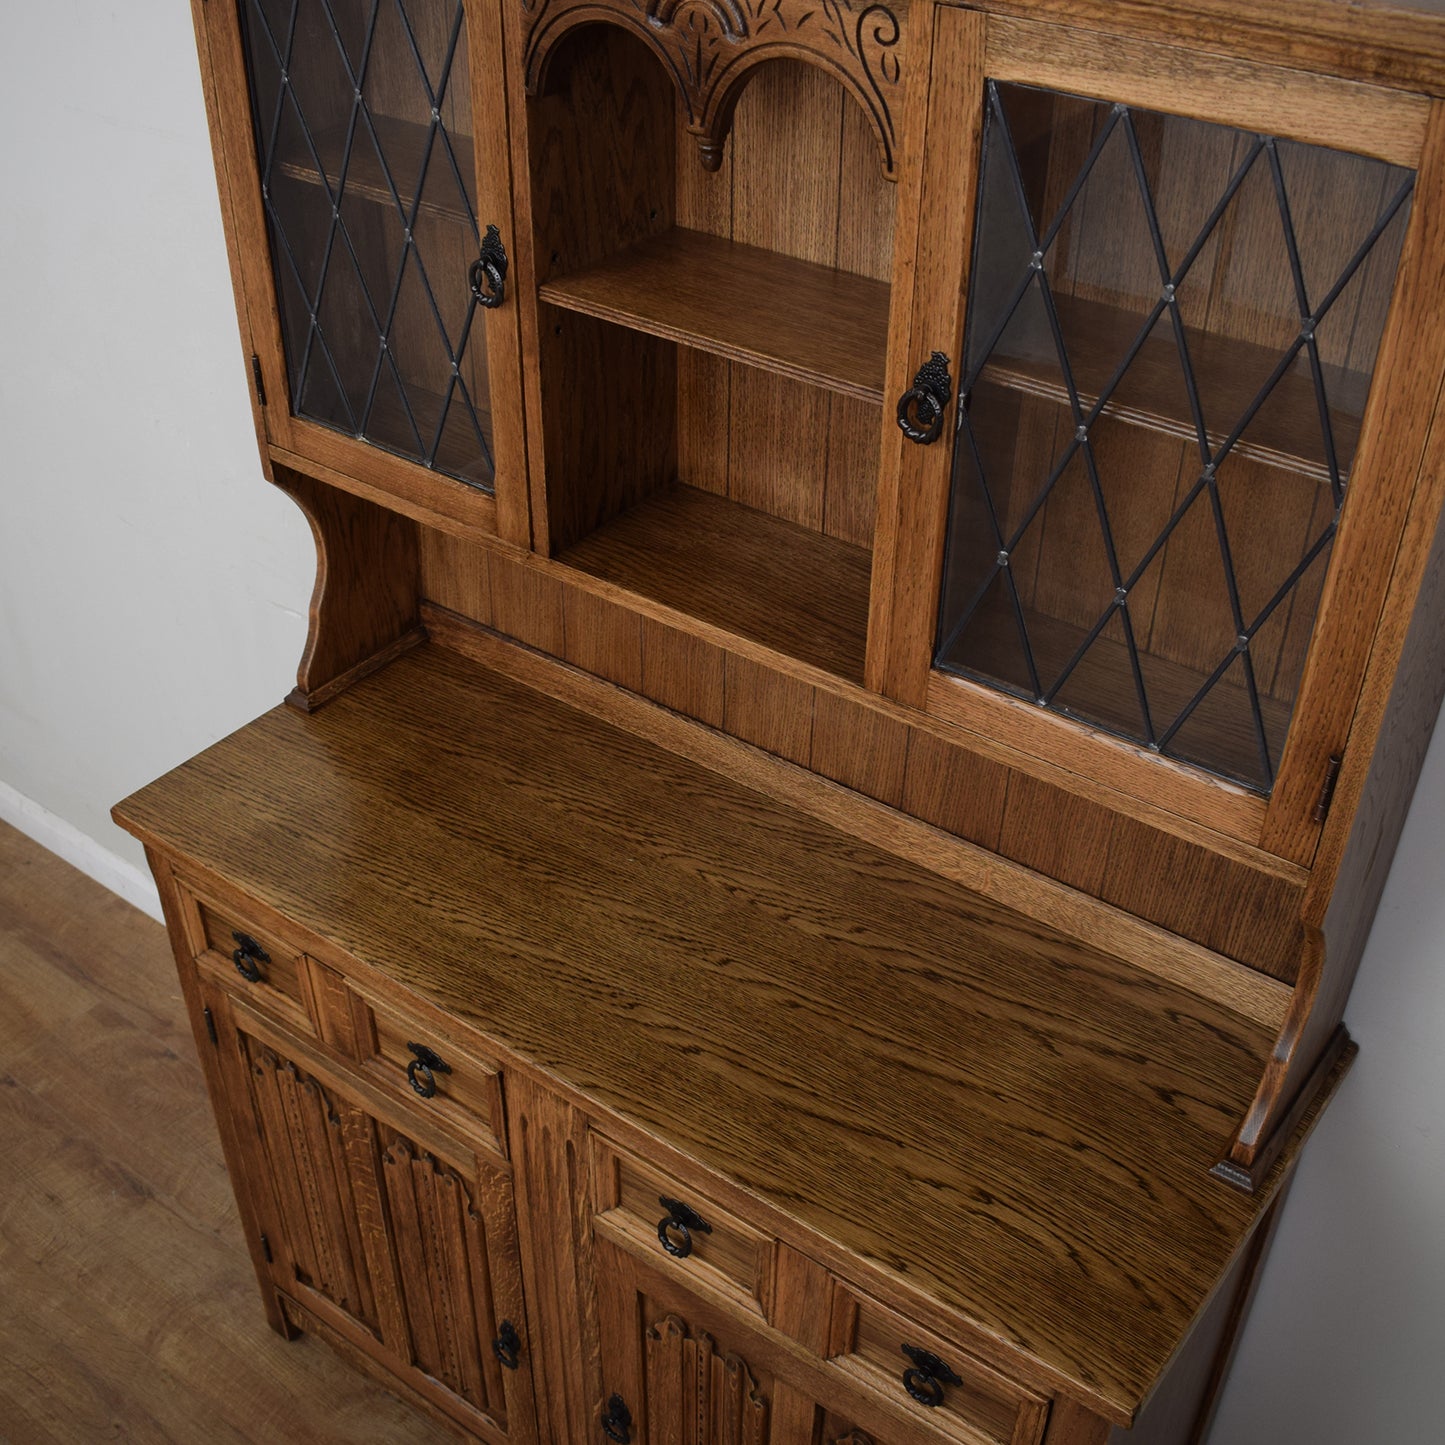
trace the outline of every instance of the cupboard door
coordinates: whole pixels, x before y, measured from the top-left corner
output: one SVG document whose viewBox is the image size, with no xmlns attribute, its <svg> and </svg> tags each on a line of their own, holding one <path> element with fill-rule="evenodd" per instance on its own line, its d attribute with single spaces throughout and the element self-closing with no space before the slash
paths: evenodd
<svg viewBox="0 0 1445 1445">
<path fill-rule="evenodd" d="M 788 1347 L 737 1318 L 719 1300 L 702 1298 L 606 1239 L 598 1239 L 596 1252 L 603 1393 L 595 1412 L 593 1441 L 626 1445 L 874 1445 L 907 1445 L 944 1440 L 930 1428 L 916 1428 L 866 1399 L 856 1399 L 812 1368 L 799 1364 Z"/>
<path fill-rule="evenodd" d="M 504 1161 L 402 1126 L 305 1048 L 217 994 L 210 1001 L 229 1078 L 227 1094 L 241 1136 L 255 1141 L 247 1187 L 263 1225 L 275 1283 L 282 1293 L 460 1424 L 488 1440 L 528 1442 L 535 1438 L 510 1174 Z"/>
<path fill-rule="evenodd" d="M 377 5 L 354 0 L 238 0 L 238 4 L 205 7 L 201 17 L 216 81 L 220 129 L 232 186 L 233 238 L 242 271 L 268 438 L 285 460 L 316 463 L 411 502 L 416 510 L 474 523 L 521 543 L 528 541 L 520 416 L 520 384 L 501 54 L 501 16 L 495 0 L 415 0 Z"/>
<path fill-rule="evenodd" d="M 1371 392 L 1378 359 L 1393 351 L 1386 326 L 1409 225 L 1425 112 L 1418 98 L 1340 82 L 1300 82 L 1237 62 L 1220 75 L 1207 57 L 1016 22 L 938 15 L 940 50 L 958 62 L 935 67 L 924 167 L 943 176 L 945 158 L 961 174 L 920 257 L 912 336 L 948 360 L 947 397 L 936 405 L 920 370 L 901 446 L 915 491 L 900 485 L 896 575 L 933 581 L 892 602 L 890 627 L 876 638 L 871 678 L 894 695 L 1038 753 L 1256 843 L 1266 835 L 1270 797 L 1291 765 L 1291 722 L 1304 693 L 1315 627 L 1335 556 L 1371 528 L 1378 490 L 1402 484 L 1372 472 Z M 927 421 L 947 405 L 941 445 L 929 446 Z"/>
</svg>

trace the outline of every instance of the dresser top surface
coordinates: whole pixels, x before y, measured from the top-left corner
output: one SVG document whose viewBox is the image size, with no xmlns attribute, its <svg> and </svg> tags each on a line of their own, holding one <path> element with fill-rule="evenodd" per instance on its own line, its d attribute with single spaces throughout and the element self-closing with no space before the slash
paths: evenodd
<svg viewBox="0 0 1445 1445">
<path fill-rule="evenodd" d="M 1239 1194 L 1209 1175 L 1249 1102 L 1274 1038 L 1257 1023 L 1043 926 L 722 776 L 433 645 L 409 654 L 311 716 L 280 706 L 117 806 L 116 819 L 149 844 L 221 878 L 467 1023 L 525 1062 L 718 1172 L 815 1232 L 1018 1349 L 1120 1419 L 1135 1412 L 1269 1198 Z"/>
</svg>

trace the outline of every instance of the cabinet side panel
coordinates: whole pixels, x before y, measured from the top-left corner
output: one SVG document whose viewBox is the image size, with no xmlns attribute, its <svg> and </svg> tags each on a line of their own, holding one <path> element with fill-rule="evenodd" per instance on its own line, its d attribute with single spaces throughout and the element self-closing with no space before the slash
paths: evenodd
<svg viewBox="0 0 1445 1445">
<path fill-rule="evenodd" d="M 1287 1183 L 1223 1280 L 1216 1293 L 1181 1348 L 1131 1431 L 1113 1430 L 1108 1437 L 1109 1445 L 1202 1445 L 1212 1418 L 1213 1408 L 1251 1302 L 1259 1270 L 1273 1236 L 1288 1188 Z"/>
<path fill-rule="evenodd" d="M 219 1047 L 210 1043 L 206 1017 L 206 1008 L 187 936 L 184 904 L 168 859 L 147 847 L 147 859 L 158 888 L 181 987 L 218 1128 L 227 1169 L 236 1195 L 246 1243 L 260 1287 L 268 1324 L 285 1339 L 293 1338 L 297 1331 L 285 1320 L 273 1285 L 270 1266 L 263 1253 L 260 1218 L 246 1181 L 253 1175 L 246 1165 L 254 1135 L 245 1143 L 235 1125 L 231 1100 L 243 1097 L 244 1085 L 228 1079 L 223 1067 Z"/>
</svg>

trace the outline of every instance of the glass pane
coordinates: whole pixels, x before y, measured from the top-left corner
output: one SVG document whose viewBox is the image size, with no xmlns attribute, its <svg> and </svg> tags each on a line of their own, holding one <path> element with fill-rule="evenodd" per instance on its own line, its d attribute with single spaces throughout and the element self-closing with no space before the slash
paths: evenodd
<svg viewBox="0 0 1445 1445">
<path fill-rule="evenodd" d="M 1028 86 L 989 82 L 936 663 L 1268 793 L 1279 763 L 1347 484 L 1408 216 L 1414 174 L 1372 159 Z"/>
<path fill-rule="evenodd" d="M 477 219 L 464 0 L 240 0 L 256 136 L 293 412 L 489 491 L 494 480 L 484 328 L 468 277 L 483 245 Z"/>
</svg>

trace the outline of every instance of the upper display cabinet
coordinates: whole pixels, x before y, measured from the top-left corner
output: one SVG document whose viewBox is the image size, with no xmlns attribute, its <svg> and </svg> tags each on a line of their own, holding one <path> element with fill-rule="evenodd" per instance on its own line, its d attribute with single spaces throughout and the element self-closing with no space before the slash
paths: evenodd
<svg viewBox="0 0 1445 1445">
<path fill-rule="evenodd" d="M 1278 766 L 1352 465 L 1409 209 L 1414 172 L 1375 159 L 1041 88 L 988 84 L 970 303 L 967 316 L 935 663 L 1268 794 Z"/>
<path fill-rule="evenodd" d="M 730 5 L 548 1 L 515 7 L 512 68 L 523 92 L 515 109 L 519 228 L 530 222 L 538 287 L 535 307 L 523 302 L 523 336 L 536 327 L 535 403 L 531 415 L 534 542 L 542 550 L 667 623 L 702 627 L 711 642 L 764 649 L 769 661 L 856 683 L 863 682 L 877 462 L 882 425 L 907 27 L 887 6 L 786 0 Z"/>
<path fill-rule="evenodd" d="M 499 18 L 495 5 L 464 0 L 244 0 L 203 7 L 212 65 L 232 80 L 216 88 L 234 218 L 265 244 L 242 247 L 238 256 L 263 436 L 273 461 L 329 470 L 340 483 L 374 489 L 418 518 L 471 525 L 524 545 L 528 538 L 509 192 Z"/>
<path fill-rule="evenodd" d="M 1362 674 L 1358 600 L 1387 581 L 1389 540 L 1375 531 L 1414 481 L 1381 465 L 1386 372 L 1409 361 L 1389 343 L 1392 300 L 1401 292 L 1427 105 L 1368 84 L 1309 78 L 1138 41 L 1103 47 L 1099 37 L 998 17 L 939 12 L 938 44 L 958 65 L 935 64 L 924 168 L 953 165 L 952 201 L 923 223 L 938 228 L 920 257 L 908 373 L 892 378 L 902 396 L 894 576 L 932 579 L 881 601 L 869 678 L 900 699 L 1014 742 L 1305 863 L 1311 843 L 1305 820 L 1339 755 Z"/>
</svg>

